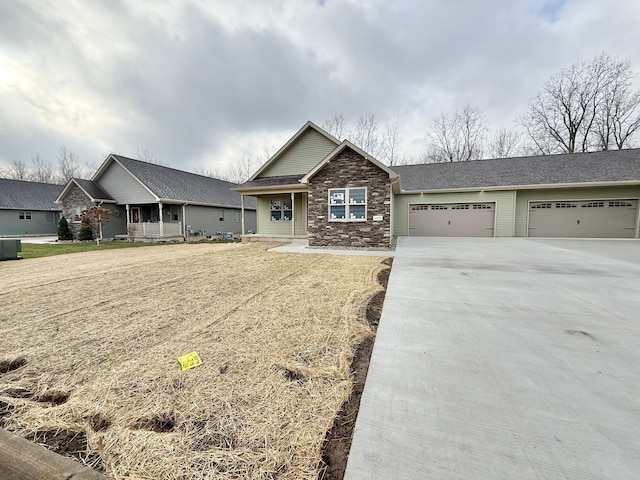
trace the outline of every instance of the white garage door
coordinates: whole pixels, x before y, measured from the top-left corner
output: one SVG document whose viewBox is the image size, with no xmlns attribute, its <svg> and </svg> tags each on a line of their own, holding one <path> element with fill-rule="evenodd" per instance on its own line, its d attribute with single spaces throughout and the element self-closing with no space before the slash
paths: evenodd
<svg viewBox="0 0 640 480">
<path fill-rule="evenodd" d="M 590 200 L 586 201 L 563 201 L 531 202 L 529 208 L 529 220 L 528 231 L 530 237 L 558 237 L 581 238 L 634 238 L 637 209 L 637 200 Z"/>
<path fill-rule="evenodd" d="M 409 206 L 409 236 L 417 236 L 472 237 L 494 237 L 495 203 L 457 203 L 455 204 L 421 204 Z"/>
</svg>

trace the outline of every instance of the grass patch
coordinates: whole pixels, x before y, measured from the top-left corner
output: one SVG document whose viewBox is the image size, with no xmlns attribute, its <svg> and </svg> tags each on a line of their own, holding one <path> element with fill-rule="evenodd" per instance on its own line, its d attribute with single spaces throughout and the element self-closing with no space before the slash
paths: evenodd
<svg viewBox="0 0 640 480">
<path fill-rule="evenodd" d="M 165 246 L 168 244 L 137 242 L 101 242 L 99 247 L 94 240 L 90 242 L 62 243 L 50 244 L 37 244 L 21 243 L 22 252 L 19 254 L 24 258 L 29 259 L 74 253 L 130 248 L 156 246 Z"/>
</svg>

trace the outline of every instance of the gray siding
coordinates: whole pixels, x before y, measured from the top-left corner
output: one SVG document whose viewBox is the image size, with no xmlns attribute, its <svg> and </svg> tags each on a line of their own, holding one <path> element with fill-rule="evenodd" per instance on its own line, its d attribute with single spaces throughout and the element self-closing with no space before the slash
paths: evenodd
<svg viewBox="0 0 640 480">
<path fill-rule="evenodd" d="M 306 174 L 332 151 L 336 148 L 336 144 L 313 129 L 309 129 L 293 144 L 272 164 L 260 174 L 260 177 L 265 177 Z"/>
<path fill-rule="evenodd" d="M 57 235 L 57 223 L 60 217 L 60 212 L 43 211 L 23 209 L 19 210 L 0 209 L 0 235 L 4 236 L 17 235 Z M 19 220 L 19 211 L 31 212 L 31 220 Z M 55 221 L 47 223 L 47 212 L 50 218 L 52 213 Z"/>
<path fill-rule="evenodd" d="M 206 235 L 214 235 L 218 232 L 232 232 L 237 234 L 241 234 L 241 209 L 235 209 L 198 206 L 188 205 L 186 208 L 186 215 L 185 224 L 190 226 L 192 231 L 196 232 L 199 231 L 206 232 Z M 251 216 L 249 215 L 248 223 L 245 227 L 248 229 L 255 228 L 251 223 Z M 223 213 L 224 220 L 220 222 L 220 214 L 221 210 Z M 249 213 L 246 210 L 245 214 Z M 247 216 L 244 220 L 247 221 Z"/>
<path fill-rule="evenodd" d="M 117 200 L 119 204 L 150 203 L 156 202 L 155 197 L 124 169 L 114 161 L 98 180 L 101 187 Z"/>
<path fill-rule="evenodd" d="M 489 192 L 474 192 L 419 194 L 405 194 L 395 195 L 393 203 L 394 225 L 394 235 L 408 235 L 408 226 L 409 204 L 466 203 L 476 202 L 480 203 L 491 202 L 496 203 L 495 222 L 495 237 L 508 237 L 514 235 L 515 192 L 511 191 L 491 191 Z"/>
<path fill-rule="evenodd" d="M 103 204 L 102 206 L 111 210 L 112 214 L 109 220 L 109 222 L 103 225 L 103 239 L 114 239 L 116 235 L 127 235 L 126 220 L 126 211 L 124 207 L 111 204 Z"/>
</svg>

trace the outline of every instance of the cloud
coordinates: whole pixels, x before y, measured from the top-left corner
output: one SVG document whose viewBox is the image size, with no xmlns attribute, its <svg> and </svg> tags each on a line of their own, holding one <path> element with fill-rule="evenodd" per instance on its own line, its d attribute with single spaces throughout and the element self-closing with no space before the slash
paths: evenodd
<svg viewBox="0 0 640 480">
<path fill-rule="evenodd" d="M 109 151 L 132 156 L 144 148 L 165 164 L 189 170 L 224 169 L 243 152 L 281 144 L 309 118 L 319 124 L 337 112 L 354 121 L 361 113 L 374 113 L 382 123 L 400 114 L 404 148 L 418 154 L 431 120 L 442 110 L 452 110 L 468 103 L 480 107 L 495 127 L 513 127 L 513 120 L 525 110 L 527 102 L 558 69 L 597 56 L 602 50 L 631 61 L 637 74 L 640 70 L 639 35 L 640 7 L 635 1 L 561 0 L 512 2 L 507 0 L 404 1 L 360 0 L 281 0 L 269 2 L 121 1 L 26 0 L 0 3 L 0 164 L 37 155 L 52 161 L 63 144 L 86 161 L 100 162 Z"/>
</svg>

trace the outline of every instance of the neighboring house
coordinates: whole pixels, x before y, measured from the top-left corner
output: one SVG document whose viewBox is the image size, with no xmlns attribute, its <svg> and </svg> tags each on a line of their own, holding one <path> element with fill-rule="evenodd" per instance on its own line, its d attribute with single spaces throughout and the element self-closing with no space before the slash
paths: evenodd
<svg viewBox="0 0 640 480">
<path fill-rule="evenodd" d="M 273 157 L 246 182 L 233 190 L 257 197 L 257 229 L 255 234 L 244 236 L 248 240 L 279 238 L 308 238 L 311 246 L 347 246 L 382 248 L 390 246 L 393 237 L 405 235 L 436 236 L 638 238 L 640 227 L 638 203 L 640 198 L 640 149 L 497 159 L 455 163 L 411 165 L 388 167 L 346 140 L 341 142 L 311 122 L 307 122 Z"/>
<path fill-rule="evenodd" d="M 76 233 L 79 228 L 79 212 L 92 205 L 100 205 L 111 210 L 112 215 L 103 232 L 103 238 L 124 238 L 168 240 L 197 236 L 210 236 L 226 232 L 237 234 L 255 231 L 255 201 L 249 198 L 242 207 L 240 195 L 230 189 L 236 184 L 112 154 L 108 156 L 90 180 L 71 179 L 56 199 L 63 207 L 63 213 Z M 241 227 L 244 208 L 245 230 Z"/>
<path fill-rule="evenodd" d="M 54 200 L 60 191 L 62 185 L 49 184 L 9 179 L 0 179 L 0 236 L 47 235 L 57 235 L 57 224 L 60 217 L 61 206 L 55 204 Z"/>
</svg>

